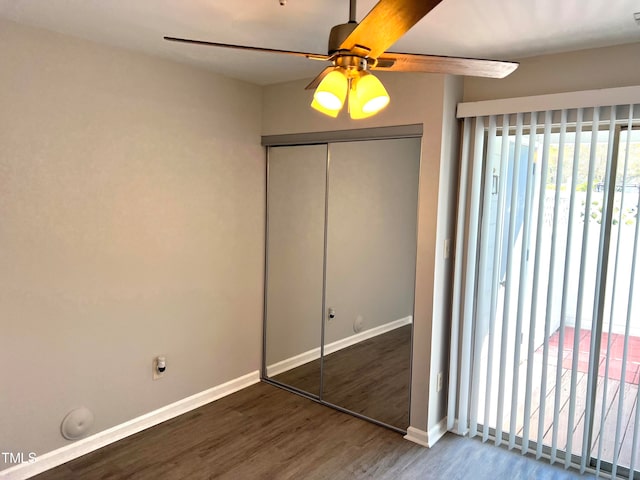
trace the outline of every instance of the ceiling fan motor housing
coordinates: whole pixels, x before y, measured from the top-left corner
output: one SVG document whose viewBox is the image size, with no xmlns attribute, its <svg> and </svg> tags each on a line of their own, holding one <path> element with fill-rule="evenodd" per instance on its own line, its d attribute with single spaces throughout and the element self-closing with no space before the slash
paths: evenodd
<svg viewBox="0 0 640 480">
<path fill-rule="evenodd" d="M 358 72 L 363 71 L 368 69 L 368 62 L 365 58 L 355 55 L 345 54 L 341 54 L 336 57 L 334 61 L 334 65 L 338 67 L 342 67 L 347 74 L 347 75 L 354 74 L 354 72 Z"/>
<path fill-rule="evenodd" d="M 336 25 L 331 29 L 329 37 L 328 46 L 328 54 L 330 55 L 340 50 L 340 46 L 355 29 L 359 24 L 355 22 L 349 22 L 342 24 Z"/>
</svg>

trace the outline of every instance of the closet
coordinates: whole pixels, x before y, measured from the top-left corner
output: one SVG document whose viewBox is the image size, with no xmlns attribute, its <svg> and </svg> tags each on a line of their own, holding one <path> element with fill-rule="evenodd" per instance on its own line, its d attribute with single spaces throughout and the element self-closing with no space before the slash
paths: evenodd
<svg viewBox="0 0 640 480">
<path fill-rule="evenodd" d="M 407 137 L 268 146 L 265 308 L 263 376 L 265 380 L 328 405 L 400 431 L 405 431 L 409 424 L 411 348 L 415 282 L 418 185 L 421 137 Z"/>
</svg>

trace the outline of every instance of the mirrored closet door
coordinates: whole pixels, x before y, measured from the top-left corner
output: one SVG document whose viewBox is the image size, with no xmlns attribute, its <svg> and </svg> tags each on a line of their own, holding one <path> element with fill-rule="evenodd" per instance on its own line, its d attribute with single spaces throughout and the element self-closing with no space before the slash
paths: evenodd
<svg viewBox="0 0 640 480">
<path fill-rule="evenodd" d="M 266 376 L 291 387 L 315 396 L 320 396 L 320 358 L 323 311 L 326 178 L 327 144 L 274 148 L 270 149 L 268 171 L 267 250 L 265 348 Z"/>
<path fill-rule="evenodd" d="M 325 320 L 322 400 L 404 430 L 409 424 L 409 400 L 411 341 L 415 283 L 417 203 L 420 150 L 420 138 L 337 143 L 330 145 L 330 181 L 328 185 L 327 256 L 326 275 L 326 308 L 336 313 Z"/>
<path fill-rule="evenodd" d="M 420 138 L 392 139 L 342 142 L 317 145 L 269 147 L 268 171 L 267 268 L 265 331 L 265 378 L 328 404 L 402 431 L 409 426 L 410 372 L 416 255 L 418 180 L 420 157 Z"/>
</svg>

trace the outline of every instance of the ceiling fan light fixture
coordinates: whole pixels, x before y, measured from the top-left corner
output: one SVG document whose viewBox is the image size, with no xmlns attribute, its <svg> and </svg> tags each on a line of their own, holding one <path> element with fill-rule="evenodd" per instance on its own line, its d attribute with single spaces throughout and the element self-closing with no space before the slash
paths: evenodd
<svg viewBox="0 0 640 480">
<path fill-rule="evenodd" d="M 316 106 L 320 106 L 325 110 L 338 112 L 342 109 L 348 90 L 348 79 L 344 72 L 340 68 L 336 68 L 327 75 L 319 84 L 314 94 L 314 99 L 312 103 L 312 107 L 317 109 Z M 319 110 L 325 113 L 325 111 Z"/>
<path fill-rule="evenodd" d="M 311 106 L 313 109 L 333 118 L 337 118 L 338 115 L 341 109 L 342 108 L 331 110 L 326 108 L 322 105 L 314 98 L 312 101 Z"/>
<path fill-rule="evenodd" d="M 390 101 L 389 95 L 382 83 L 377 77 L 367 72 L 362 72 L 360 78 L 358 79 L 355 92 L 358 97 L 359 101 L 362 106 L 362 112 L 366 114 L 375 114 L 387 106 Z"/>
<path fill-rule="evenodd" d="M 380 80 L 368 72 L 363 71 L 356 78 L 351 79 L 351 86 L 349 94 L 349 114 L 352 119 L 362 119 L 370 117 L 376 114 L 389 104 L 390 98 Z"/>
<path fill-rule="evenodd" d="M 350 87 L 348 103 L 349 113 L 351 119 L 357 120 L 367 118 L 372 116 L 376 113 L 365 113 L 362 108 L 363 104 L 357 92 L 357 85 L 359 78 L 352 78 Z"/>
</svg>

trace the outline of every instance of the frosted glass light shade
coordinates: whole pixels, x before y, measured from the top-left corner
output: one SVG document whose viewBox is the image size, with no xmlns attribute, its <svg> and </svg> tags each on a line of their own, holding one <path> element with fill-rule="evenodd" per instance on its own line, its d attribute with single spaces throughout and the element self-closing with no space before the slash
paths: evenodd
<svg viewBox="0 0 640 480">
<path fill-rule="evenodd" d="M 348 106 L 349 108 L 349 114 L 351 119 L 362 119 L 367 118 L 374 115 L 376 113 L 367 113 L 363 112 L 362 108 L 362 104 L 358 98 L 356 91 L 354 87 L 352 87 L 349 94 Z"/>
<path fill-rule="evenodd" d="M 362 71 L 360 77 L 352 80 L 352 87 L 349 96 L 349 111 L 351 119 L 363 119 L 374 115 L 387 106 L 390 100 L 389 96 L 381 82 L 374 75 Z"/>
<path fill-rule="evenodd" d="M 315 109 L 334 118 L 342 108 L 348 91 L 348 80 L 346 76 L 340 69 L 336 68 L 327 75 L 321 82 L 316 89 L 311 106 Z"/>
<path fill-rule="evenodd" d="M 362 76 L 360 77 L 356 87 L 358 96 L 362 104 L 362 111 L 365 113 L 376 113 L 388 105 L 390 98 L 386 90 L 380 80 L 373 75 L 366 72 L 363 72 Z"/>
<path fill-rule="evenodd" d="M 320 112 L 331 117 L 336 118 L 341 109 L 342 108 L 340 108 L 333 110 L 327 109 L 314 98 L 311 103 L 311 107 Z"/>
</svg>

